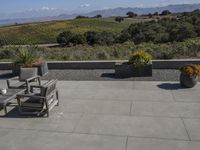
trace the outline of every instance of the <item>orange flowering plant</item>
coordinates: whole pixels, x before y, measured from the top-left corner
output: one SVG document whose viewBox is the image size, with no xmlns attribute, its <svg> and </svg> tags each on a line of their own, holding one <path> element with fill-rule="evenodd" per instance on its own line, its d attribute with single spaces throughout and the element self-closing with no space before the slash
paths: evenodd
<svg viewBox="0 0 200 150">
<path fill-rule="evenodd" d="M 189 64 L 191 65 L 188 65 L 181 67 L 180 71 L 186 75 L 190 77 L 195 77 L 200 75 L 200 65 L 193 64 Z"/>
</svg>

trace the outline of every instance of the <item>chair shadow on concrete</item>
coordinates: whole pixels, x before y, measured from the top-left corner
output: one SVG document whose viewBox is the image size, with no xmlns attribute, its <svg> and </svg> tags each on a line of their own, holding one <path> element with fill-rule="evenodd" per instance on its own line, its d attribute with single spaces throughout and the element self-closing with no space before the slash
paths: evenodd
<svg viewBox="0 0 200 150">
<path fill-rule="evenodd" d="M 180 83 L 163 83 L 156 86 L 160 87 L 159 88 L 167 90 L 173 90 L 186 89 L 179 84 Z"/>
<path fill-rule="evenodd" d="M 5 115 L 3 114 L 3 110 L 1 106 L 0 105 L 0 109 L 1 113 L 0 118 L 45 118 L 42 114 L 41 116 L 33 115 L 20 115 L 18 108 L 18 106 L 14 106 L 12 105 L 7 107 L 12 107 L 12 109 L 8 111 L 7 115 Z"/>
</svg>

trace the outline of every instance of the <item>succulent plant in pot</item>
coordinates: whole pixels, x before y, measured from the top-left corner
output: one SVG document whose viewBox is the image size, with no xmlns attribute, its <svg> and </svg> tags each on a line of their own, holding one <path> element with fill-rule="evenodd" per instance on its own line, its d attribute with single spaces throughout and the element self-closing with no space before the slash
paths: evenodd
<svg viewBox="0 0 200 150">
<path fill-rule="evenodd" d="M 198 81 L 198 77 L 200 74 L 200 65 L 195 64 L 192 64 L 188 65 L 181 67 L 180 71 L 181 71 L 180 79 L 180 83 L 183 87 L 190 88 L 194 87 L 197 83 Z"/>
<path fill-rule="evenodd" d="M 13 74 L 18 75 L 19 75 L 20 71 L 20 68 L 38 68 L 38 74 L 42 76 L 43 75 L 48 72 L 48 68 L 46 63 L 44 59 L 42 57 L 38 57 L 36 53 L 33 49 L 29 48 L 21 48 L 17 50 L 15 55 L 16 55 L 14 63 Z M 43 69 L 44 68 L 46 69 Z"/>
</svg>

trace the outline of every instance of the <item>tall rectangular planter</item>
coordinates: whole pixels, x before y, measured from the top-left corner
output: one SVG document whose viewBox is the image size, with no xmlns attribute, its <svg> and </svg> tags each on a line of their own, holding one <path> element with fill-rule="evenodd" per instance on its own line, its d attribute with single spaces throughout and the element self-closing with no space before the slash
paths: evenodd
<svg viewBox="0 0 200 150">
<path fill-rule="evenodd" d="M 44 62 L 44 63 L 32 66 L 35 67 L 39 68 L 38 69 L 38 75 L 43 76 L 45 76 L 48 72 L 48 66 L 46 62 Z"/>
<path fill-rule="evenodd" d="M 121 63 L 123 64 L 115 64 L 115 76 L 119 78 L 120 77 L 145 77 L 152 76 L 152 64 L 147 65 L 138 67 L 136 67 L 130 64 L 126 63 Z"/>
</svg>

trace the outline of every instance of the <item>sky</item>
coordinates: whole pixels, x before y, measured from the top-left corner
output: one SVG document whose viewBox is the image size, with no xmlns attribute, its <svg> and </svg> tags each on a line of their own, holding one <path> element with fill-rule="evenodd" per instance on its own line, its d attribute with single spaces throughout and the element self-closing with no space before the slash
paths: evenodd
<svg viewBox="0 0 200 150">
<path fill-rule="evenodd" d="M 66 10 L 70 12 L 84 12 L 88 11 L 106 9 L 110 8 L 123 7 L 148 7 L 163 6 L 171 4 L 185 4 L 196 3 L 200 3 L 200 0 L 0 0 L 0 13 L 11 13 L 27 11 L 32 10 L 49 10 L 62 9 Z"/>
</svg>

